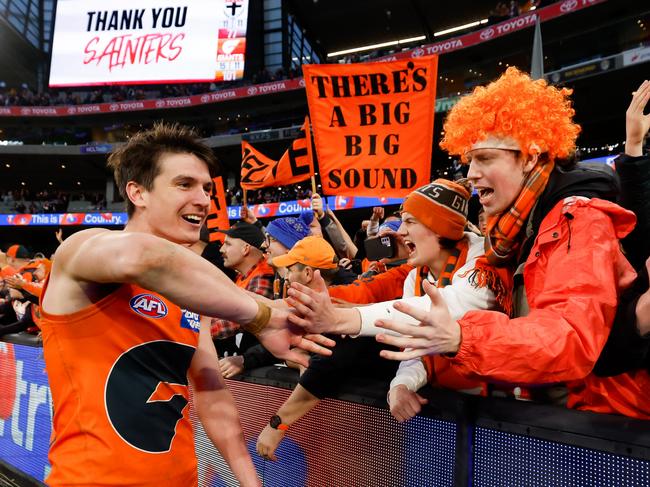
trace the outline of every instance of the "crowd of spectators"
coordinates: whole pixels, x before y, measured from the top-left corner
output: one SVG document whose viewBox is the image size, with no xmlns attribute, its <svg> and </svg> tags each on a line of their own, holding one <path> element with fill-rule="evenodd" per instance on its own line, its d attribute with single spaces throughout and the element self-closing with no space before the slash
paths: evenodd
<svg viewBox="0 0 650 487">
<path fill-rule="evenodd" d="M 48 106 L 94 104 L 132 100 L 141 100 L 188 96 L 224 90 L 237 87 L 295 78 L 301 76 L 299 69 L 293 68 L 287 71 L 281 68 L 273 72 L 263 69 L 246 79 L 217 83 L 202 83 L 132 86 L 109 86 L 87 90 L 80 88 L 70 88 L 38 91 L 26 84 L 16 87 L 8 87 L 4 82 L 0 82 L 0 106 Z"/>
<path fill-rule="evenodd" d="M 71 202 L 86 203 L 85 209 L 90 210 L 105 210 L 107 206 L 106 200 L 103 193 L 99 192 L 72 192 L 45 190 L 39 191 L 32 191 L 26 188 L 16 190 L 9 190 L 0 194 L 0 200 L 2 204 L 0 208 L 0 213 L 38 214 L 53 213 L 63 213 L 67 211 Z"/>
</svg>

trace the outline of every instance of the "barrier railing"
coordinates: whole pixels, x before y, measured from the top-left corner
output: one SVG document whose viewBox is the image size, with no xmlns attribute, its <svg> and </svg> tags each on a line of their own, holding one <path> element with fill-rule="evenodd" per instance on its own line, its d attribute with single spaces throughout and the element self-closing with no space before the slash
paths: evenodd
<svg viewBox="0 0 650 487">
<path fill-rule="evenodd" d="M 398 424 L 390 415 L 385 404 L 385 391 L 373 383 L 359 382 L 344 385 L 336 398 L 323 400 L 316 408 L 291 427 L 277 451 L 278 462 L 265 461 L 254 453 L 257 436 L 287 397 L 297 378 L 295 371 L 281 367 L 267 367 L 252 371 L 240 380 L 227 380 L 238 406 L 247 443 L 265 486 L 333 485 L 337 486 L 434 486 L 443 485 L 466 486 L 564 485 L 571 486 L 650 486 L 650 423 L 622 417 L 567 410 L 551 406 L 492 398 L 486 399 L 440 390 L 426 389 L 421 392 L 430 400 L 422 414 L 403 424 Z M 48 473 L 47 452 L 51 422 L 50 394 L 39 344 L 13 336 L 0 343 L 0 463 L 8 464 L 41 482 Z M 191 412 L 190 417 L 195 424 L 201 486 L 234 485 L 232 476 Z"/>
</svg>

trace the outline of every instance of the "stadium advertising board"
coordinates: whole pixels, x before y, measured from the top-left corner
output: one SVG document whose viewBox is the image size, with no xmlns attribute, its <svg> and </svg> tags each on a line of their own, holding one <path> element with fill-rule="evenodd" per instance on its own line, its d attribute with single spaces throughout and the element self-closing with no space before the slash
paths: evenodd
<svg viewBox="0 0 650 487">
<path fill-rule="evenodd" d="M 109 3 L 99 0 L 59 0 L 57 6 L 49 83 L 52 87 L 102 85 L 228 81 L 243 78 L 248 10 L 248 0 L 155 0 L 114 0 Z"/>
</svg>

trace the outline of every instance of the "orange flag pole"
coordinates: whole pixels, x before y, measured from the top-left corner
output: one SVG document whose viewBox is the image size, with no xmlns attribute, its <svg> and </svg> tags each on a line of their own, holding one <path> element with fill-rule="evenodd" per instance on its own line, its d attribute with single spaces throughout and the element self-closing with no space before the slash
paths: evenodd
<svg viewBox="0 0 650 487">
<path fill-rule="evenodd" d="M 315 176 L 313 175 L 311 175 L 311 182 L 312 194 L 318 193 L 317 192 L 316 187 Z"/>
</svg>

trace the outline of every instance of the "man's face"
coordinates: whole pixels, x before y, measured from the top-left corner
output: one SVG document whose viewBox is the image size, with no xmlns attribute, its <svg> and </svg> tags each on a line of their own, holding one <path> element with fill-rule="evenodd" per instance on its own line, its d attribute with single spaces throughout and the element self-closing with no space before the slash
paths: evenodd
<svg viewBox="0 0 650 487">
<path fill-rule="evenodd" d="M 226 236 L 223 244 L 221 247 L 220 252 L 224 260 L 224 265 L 226 268 L 235 269 L 242 263 L 245 257 L 245 250 L 248 244 L 242 240 L 237 238 L 231 238 L 230 236 Z"/>
<path fill-rule="evenodd" d="M 402 223 L 398 232 L 403 238 L 409 252 L 407 261 L 410 265 L 415 266 L 431 265 L 436 260 L 440 253 L 440 247 L 437 235 L 408 212 L 404 211 L 402 214 Z"/>
<path fill-rule="evenodd" d="M 483 235 L 487 235 L 487 223 L 488 217 L 485 211 L 481 211 L 478 216 L 478 219 L 479 229 Z"/>
<path fill-rule="evenodd" d="M 167 153 L 161 155 L 159 160 L 160 172 L 154 180 L 152 189 L 148 191 L 143 189 L 139 200 L 136 204 L 136 212 L 141 211 L 146 221 L 146 225 L 151 233 L 176 243 L 190 245 L 199 240 L 200 229 L 208 215 L 212 182 L 207 164 L 193 154 L 183 153 Z"/>
<path fill-rule="evenodd" d="M 313 273 L 309 267 L 298 264 L 293 265 L 288 267 L 287 272 L 285 278 L 290 282 L 295 283 L 299 283 L 309 287 L 313 277 Z"/>
<path fill-rule="evenodd" d="M 274 238 L 267 234 L 267 245 L 269 260 L 271 259 L 288 253 L 289 249 L 284 246 L 284 245 Z"/>
<path fill-rule="evenodd" d="M 525 165 L 518 151 L 499 149 L 478 149 L 468 153 L 468 158 L 470 162 L 468 177 L 479 194 L 479 200 L 484 209 L 487 216 L 492 216 L 500 214 L 510 207 L 520 193 L 525 175 L 525 170 L 529 170 L 535 165 L 528 162 Z"/>
</svg>

